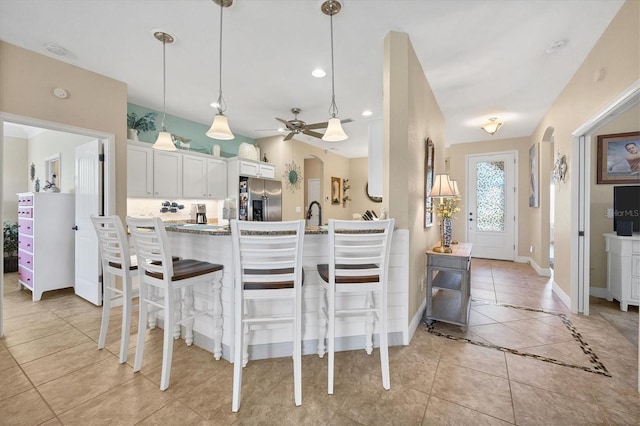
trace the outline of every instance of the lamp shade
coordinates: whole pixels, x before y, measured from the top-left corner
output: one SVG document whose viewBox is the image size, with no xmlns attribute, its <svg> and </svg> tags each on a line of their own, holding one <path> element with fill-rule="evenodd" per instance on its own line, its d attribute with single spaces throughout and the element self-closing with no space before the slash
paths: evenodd
<svg viewBox="0 0 640 426">
<path fill-rule="evenodd" d="M 496 118 L 497 117 L 491 117 L 493 118 L 489 118 L 489 122 L 484 124 L 481 128 L 488 133 L 492 135 L 494 135 L 503 124 L 503 123 Z"/>
<path fill-rule="evenodd" d="M 452 180 L 450 181 L 454 192 L 455 197 L 460 197 L 460 193 L 457 182 L 458 181 Z"/>
<path fill-rule="evenodd" d="M 435 176 L 433 185 L 430 192 L 429 196 L 434 198 L 438 197 L 442 198 L 447 197 L 452 197 L 456 196 L 453 185 L 448 174 L 439 174 Z"/>
<path fill-rule="evenodd" d="M 210 129 L 206 133 L 207 136 L 214 139 L 223 140 L 231 140 L 235 138 L 228 124 L 228 120 L 226 116 L 220 113 L 215 115 L 214 120 Z"/>
<path fill-rule="evenodd" d="M 341 123 L 339 118 L 334 117 L 329 119 L 327 128 L 324 135 L 323 134 L 322 140 L 330 142 L 337 142 L 342 141 L 347 139 L 348 137 L 342 128 Z"/>
<path fill-rule="evenodd" d="M 158 137 L 152 148 L 159 150 L 169 151 L 173 151 L 178 150 L 173 142 L 170 132 L 162 131 L 158 133 Z"/>
</svg>

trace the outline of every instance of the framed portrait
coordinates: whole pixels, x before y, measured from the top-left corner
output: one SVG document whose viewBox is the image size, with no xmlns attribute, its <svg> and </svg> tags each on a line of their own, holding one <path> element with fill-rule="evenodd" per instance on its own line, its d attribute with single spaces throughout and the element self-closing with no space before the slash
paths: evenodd
<svg viewBox="0 0 640 426">
<path fill-rule="evenodd" d="M 539 208 L 539 185 L 538 162 L 538 143 L 535 143 L 529 150 L 530 180 L 530 184 L 529 207 Z"/>
<path fill-rule="evenodd" d="M 601 135 L 597 136 L 597 184 L 640 184 L 640 132 L 630 132 L 617 134 Z"/>
<path fill-rule="evenodd" d="M 342 200 L 342 195 L 341 186 L 342 182 L 341 178 L 337 177 L 331 177 L 331 204 L 336 205 L 337 205 L 341 204 Z"/>
<path fill-rule="evenodd" d="M 425 155 L 424 178 L 424 229 L 433 226 L 434 219 L 433 208 L 433 200 L 429 197 L 431 189 L 433 185 L 434 175 L 434 143 L 429 137 L 425 141 Z"/>
</svg>

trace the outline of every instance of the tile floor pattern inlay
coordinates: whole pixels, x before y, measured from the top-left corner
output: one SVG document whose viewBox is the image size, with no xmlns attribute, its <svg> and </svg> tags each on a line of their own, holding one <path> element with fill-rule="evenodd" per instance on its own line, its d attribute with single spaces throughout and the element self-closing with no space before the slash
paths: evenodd
<svg viewBox="0 0 640 426">
<path fill-rule="evenodd" d="M 408 346 L 390 347 L 391 390 L 382 390 L 377 348 L 370 357 L 363 351 L 336 352 L 335 395 L 327 395 L 327 360 L 310 354 L 303 357 L 303 406 L 294 407 L 291 357 L 250 361 L 243 375 L 243 401 L 240 413 L 231 413 L 231 398 L 233 365 L 224 360 L 216 362 L 208 351 L 176 341 L 171 386 L 164 392 L 158 390 L 162 357 L 162 329 L 146 330 L 145 360 L 140 374 L 132 371 L 137 329 L 134 321 L 127 364 L 118 364 L 120 311 L 114 308 L 105 350 L 97 350 L 101 309 L 75 296 L 72 289 L 46 292 L 40 302 L 32 302 L 30 292 L 17 290 L 15 273 L 5 274 L 4 310 L 5 334 L 0 340 L 0 425 L 12 425 L 367 425 L 639 425 L 640 399 L 637 389 L 638 307 L 630 307 L 628 312 L 620 312 L 618 303 L 591 298 L 591 316 L 573 315 L 552 291 L 553 280 L 538 276 L 528 264 L 473 259 L 471 284 L 473 297 L 469 329 L 438 323 L 436 331 L 482 343 L 478 346 L 432 334 L 423 324 L 418 326 Z M 611 377 L 564 365 L 593 367 L 591 354 L 583 352 L 579 339 L 572 335 L 563 318 L 570 322 Z M 495 350 L 491 345 L 514 349 L 506 352 Z M 540 358 L 516 355 L 520 352 L 536 355 Z M 540 361 L 544 358 L 562 362 L 558 363 Z M 531 310 L 513 308 L 527 305 Z"/>
<path fill-rule="evenodd" d="M 440 322 L 433 320 L 423 320 L 429 333 L 446 338 L 497 350 L 504 352 L 509 352 L 516 355 L 524 356 L 555 364 L 578 369 L 603 375 L 607 377 L 611 377 L 606 368 L 595 353 L 588 344 L 582 337 L 565 314 L 549 312 L 543 310 L 517 306 L 492 304 L 493 306 L 535 312 L 543 313 L 559 317 L 572 337 L 579 343 L 579 349 L 588 356 L 590 362 L 592 367 L 577 365 L 560 360 L 543 356 L 537 354 L 493 344 L 464 337 L 452 335 L 446 332 L 436 330 Z"/>
</svg>

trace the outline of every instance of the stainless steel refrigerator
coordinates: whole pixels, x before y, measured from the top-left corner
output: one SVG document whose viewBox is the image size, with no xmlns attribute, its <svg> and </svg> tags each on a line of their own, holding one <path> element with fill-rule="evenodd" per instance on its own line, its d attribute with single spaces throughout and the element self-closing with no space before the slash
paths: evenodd
<svg viewBox="0 0 640 426">
<path fill-rule="evenodd" d="M 278 180 L 262 179 L 258 178 L 240 177 L 239 212 L 239 219 L 253 221 L 282 221 L 282 183 Z"/>
</svg>

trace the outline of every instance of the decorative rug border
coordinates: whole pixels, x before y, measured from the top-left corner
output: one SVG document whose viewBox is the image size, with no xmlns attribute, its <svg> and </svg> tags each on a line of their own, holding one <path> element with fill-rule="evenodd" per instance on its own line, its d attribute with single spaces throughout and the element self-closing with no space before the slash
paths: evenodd
<svg viewBox="0 0 640 426">
<path fill-rule="evenodd" d="M 597 355 L 570 321 L 565 314 L 546 311 L 542 309 L 531 308 L 506 304 L 497 304 L 479 300 L 471 300 L 488 305 L 499 306 L 521 310 L 543 313 L 559 317 L 576 342 L 578 342 L 583 353 L 587 355 L 592 366 L 590 367 L 576 365 L 555 359 L 492 344 L 473 340 L 468 338 L 455 336 L 434 330 L 434 324 L 438 320 L 427 320 L 423 318 L 422 322 L 427 327 L 427 331 L 431 334 L 453 340 L 510 353 L 562 366 L 576 369 L 608 377 L 612 377 Z"/>
</svg>

